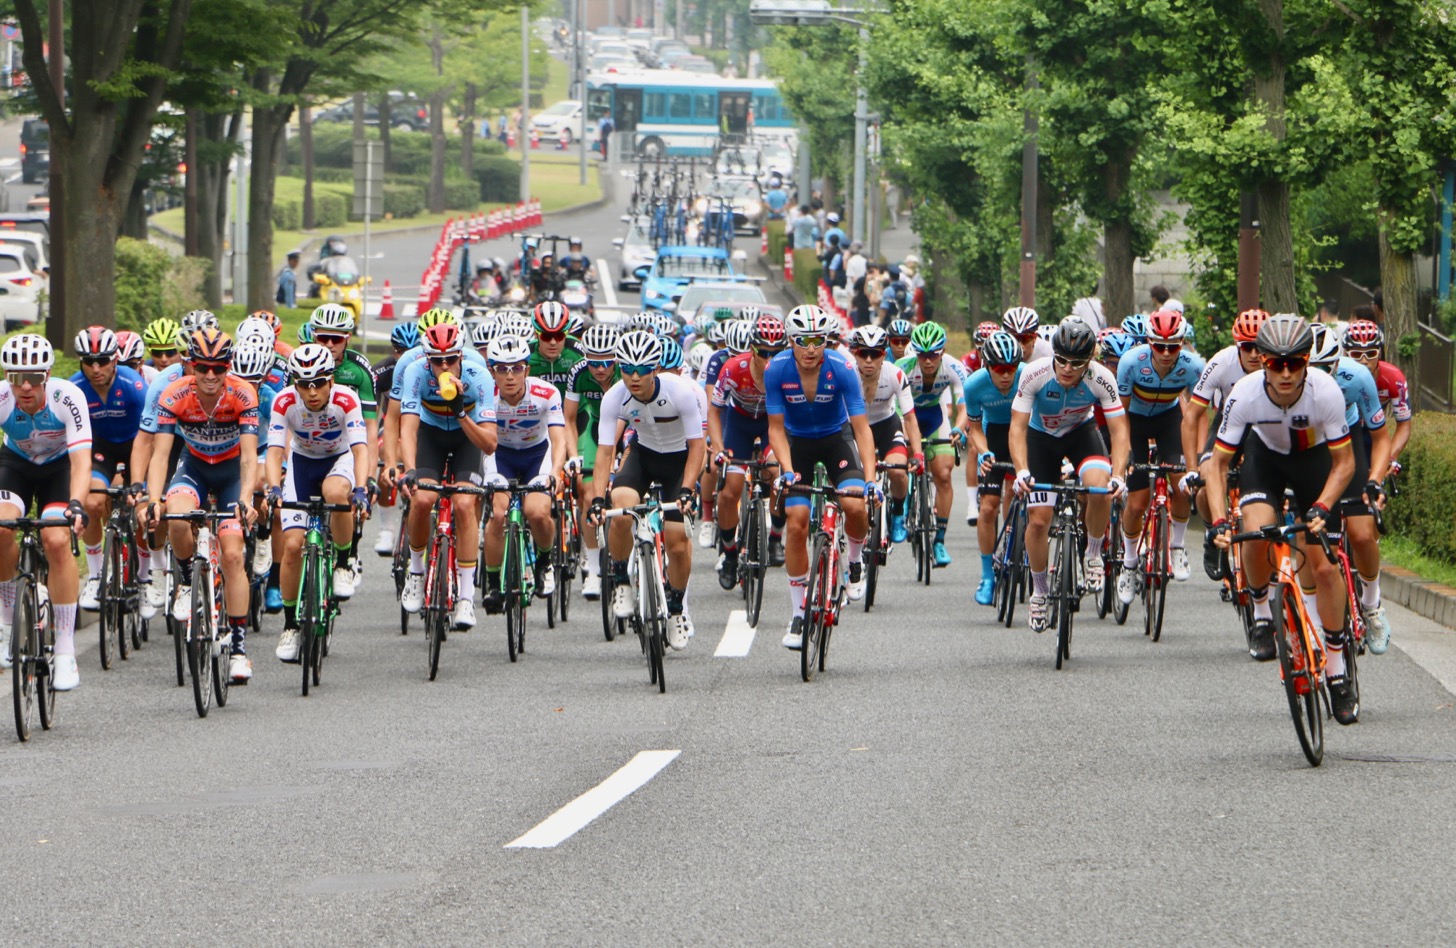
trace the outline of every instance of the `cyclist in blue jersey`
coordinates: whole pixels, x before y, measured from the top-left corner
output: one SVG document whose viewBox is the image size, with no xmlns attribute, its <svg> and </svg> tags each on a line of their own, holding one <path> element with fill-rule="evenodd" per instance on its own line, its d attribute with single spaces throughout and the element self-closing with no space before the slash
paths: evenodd
<svg viewBox="0 0 1456 948">
<path fill-rule="evenodd" d="M 835 487 L 841 490 L 863 488 L 867 494 L 875 493 L 875 449 L 857 367 L 847 356 L 826 350 L 830 331 L 838 321 L 816 305 L 801 305 L 791 310 L 784 322 L 792 350 L 773 357 L 764 372 L 764 388 L 769 421 L 769 442 L 781 467 L 780 486 L 812 477 L 816 464 L 822 463 Z M 785 552 L 793 615 L 782 644 L 789 649 L 802 648 L 802 629 L 809 568 L 808 545 L 810 504 L 808 498 L 792 495 L 786 499 Z M 862 554 L 869 526 L 864 498 L 850 496 L 841 499 L 848 542 L 848 598 L 858 601 L 864 594 Z"/>
<path fill-rule="evenodd" d="M 944 359 L 946 336 L 944 328 L 937 323 L 927 322 L 916 327 L 912 335 L 911 349 L 913 354 L 897 363 L 906 374 L 914 405 L 917 423 L 923 439 L 954 442 L 925 444 L 926 465 L 935 486 L 935 533 L 933 555 L 935 568 L 944 568 L 952 562 L 945 545 L 945 536 L 953 500 L 952 475 L 958 447 L 964 445 L 968 423 L 963 399 L 964 385 L 970 374 L 965 365 L 956 359 Z M 954 417 L 947 413 L 947 408 L 954 408 Z"/>
<path fill-rule="evenodd" d="M 1103 572 L 1102 547 L 1113 500 L 1125 490 L 1123 476 L 1130 451 L 1127 419 L 1112 372 L 1094 361 L 1097 347 L 1096 332 L 1079 320 L 1068 320 L 1058 327 L 1052 339 L 1054 357 L 1035 361 L 1023 369 L 1012 408 L 1009 447 L 1017 472 L 1016 491 L 1029 495 L 1026 546 L 1033 579 L 1033 594 L 1029 602 L 1029 625 L 1036 633 L 1046 630 L 1048 615 L 1048 537 L 1055 499 L 1049 492 L 1032 491 L 1034 484 L 1060 482 L 1063 460 L 1069 460 L 1084 486 L 1109 488 L 1111 493 L 1089 496 L 1083 515 L 1087 534 L 1085 571 L 1089 587 Z M 1094 408 L 1101 406 L 1112 444 L 1110 459 L 1094 418 Z"/>
<path fill-rule="evenodd" d="M 1160 463 L 1184 464 L 1182 445 L 1182 403 L 1197 385 L 1205 364 L 1195 353 L 1183 347 L 1185 318 L 1174 310 L 1160 310 L 1147 317 L 1146 341 L 1123 356 L 1119 363 L 1118 390 L 1128 414 L 1133 463 L 1147 463 L 1152 450 Z M 1122 603 L 1131 603 L 1136 596 L 1139 576 L 1136 566 L 1144 518 L 1151 500 L 1150 479 L 1148 473 L 1135 471 L 1128 476 L 1128 500 L 1121 520 L 1124 568 L 1117 580 L 1117 594 Z M 1188 581 L 1191 572 L 1184 543 L 1190 514 L 1190 498 L 1182 489 L 1170 491 L 1171 523 L 1169 536 L 1171 573 L 1176 581 Z M 1196 458 L 1188 458 L 1187 467 L 1196 468 Z"/>
<path fill-rule="evenodd" d="M 6 439 L 0 450 L 0 520 L 25 517 L 33 501 L 44 518 L 57 520 L 57 528 L 69 524 L 71 532 L 81 533 L 87 520 L 80 498 L 88 495 L 91 473 L 91 429 L 84 396 L 73 383 L 50 376 L 55 357 L 51 346 L 42 335 L 24 334 L 11 337 L 0 348 L 0 367 L 7 375 L 0 383 L 0 428 Z M 67 691 L 79 685 L 74 639 L 79 573 L 64 530 L 46 528 L 40 535 L 49 568 L 47 586 L 52 604 L 55 634 L 52 690 Z M 0 648 L 0 664 L 10 665 L 18 547 L 13 529 L 0 529 Z"/>
<path fill-rule="evenodd" d="M 983 345 L 980 353 L 985 364 L 967 379 L 963 388 L 965 407 L 969 421 L 969 439 L 980 477 L 977 533 L 981 560 L 981 578 L 974 600 L 982 606 L 993 603 L 994 579 L 992 559 L 997 533 L 998 512 L 1002 502 L 1002 478 L 990 479 L 991 467 L 997 463 L 1011 464 L 1009 435 L 1013 402 L 1022 371 L 1022 348 L 1014 337 L 1003 331 L 995 331 Z"/>
<path fill-rule="evenodd" d="M 128 462 L 131 445 L 138 432 L 147 387 L 139 374 L 118 364 L 118 343 L 115 333 L 103 327 L 93 326 L 80 331 L 75 338 L 75 347 L 82 368 L 69 379 L 85 396 L 92 432 L 92 478 L 97 488 L 106 489 L 117 480 L 118 466 Z M 81 499 L 89 521 L 83 534 L 88 571 L 79 599 L 80 609 L 93 612 L 100 610 L 99 591 L 103 549 L 103 527 L 112 505 L 107 494 L 89 492 Z M 143 548 L 139 566 L 139 580 L 146 583 L 150 578 L 150 553 Z M 149 620 L 155 613 L 146 598 L 142 596 L 141 615 Z"/>
</svg>

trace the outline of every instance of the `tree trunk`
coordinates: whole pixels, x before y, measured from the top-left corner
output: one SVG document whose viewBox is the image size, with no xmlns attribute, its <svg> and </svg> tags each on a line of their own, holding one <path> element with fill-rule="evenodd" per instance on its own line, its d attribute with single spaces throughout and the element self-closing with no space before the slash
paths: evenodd
<svg viewBox="0 0 1456 948">
<path fill-rule="evenodd" d="M 1271 312 L 1299 312 L 1295 283 L 1289 182 L 1285 179 L 1266 178 L 1257 183 L 1261 229 L 1260 236 L 1261 291 L 1263 308 Z M 1254 75 L 1253 88 L 1256 104 L 1264 110 L 1266 131 L 1277 141 L 1282 142 L 1286 139 L 1285 64 L 1276 47 L 1265 61 L 1251 63 Z M 1283 0 L 1259 0 L 1259 8 L 1276 43 L 1284 37 Z"/>
<path fill-rule="evenodd" d="M 129 199 L 123 212 L 121 221 L 120 236 L 146 241 L 149 237 L 147 226 L 147 210 L 145 202 L 146 183 L 138 180 L 133 182 Z"/>
<path fill-rule="evenodd" d="M 1104 260 L 1103 295 L 1104 313 L 1111 319 L 1114 313 L 1119 318 L 1134 311 L 1134 279 L 1133 227 L 1124 210 L 1127 184 L 1131 174 L 1131 160 L 1124 162 L 1111 162 L 1104 168 L 1104 194 L 1111 207 L 1119 211 L 1113 219 L 1104 222 Z"/>
<path fill-rule="evenodd" d="M 212 308 L 222 305 L 222 281 L 227 209 L 229 205 L 230 155 L 240 132 L 242 116 L 241 111 L 231 114 L 206 114 L 197 123 L 201 131 L 197 161 L 197 198 L 196 202 L 197 256 L 209 261 L 210 265 L 203 287 L 205 297 Z"/>
<path fill-rule="evenodd" d="M 461 171 L 467 180 L 473 179 L 473 148 L 478 133 L 476 107 L 478 88 L 475 83 L 467 82 L 464 91 L 462 113 L 460 118 L 462 135 L 460 162 Z"/>
<path fill-rule="evenodd" d="M 1389 244 L 1384 223 L 1398 216 L 1383 209 L 1377 212 L 1382 224 L 1379 233 L 1379 259 L 1385 320 L 1383 326 L 1386 342 L 1386 358 L 1398 364 L 1406 374 L 1414 404 L 1419 401 L 1418 359 L 1408 359 L 1401 356 L 1399 342 L 1403 337 L 1417 333 L 1418 293 L 1416 279 L 1416 267 L 1414 255 L 1395 251 Z"/>
<path fill-rule="evenodd" d="M 273 264 L 273 225 L 271 213 L 275 195 L 278 149 L 292 109 L 291 104 L 255 109 L 252 116 L 252 159 L 250 171 L 248 203 L 247 278 L 247 303 L 249 310 L 268 309 L 274 305 Z"/>
<path fill-rule="evenodd" d="M 430 176 L 427 194 L 428 210 L 435 215 L 445 211 L 445 187 L 446 143 L 444 123 L 445 89 L 441 87 L 430 96 L 430 124 L 431 146 Z M 436 75 L 443 75 L 443 59 L 444 53 L 442 36 L 437 32 L 430 37 L 429 46 Z"/>
<path fill-rule="evenodd" d="M 306 105 L 299 107 L 299 127 L 301 160 L 304 180 L 301 217 L 303 230 L 312 230 L 316 225 L 314 198 L 314 153 L 312 133 L 311 109 Z"/>
<path fill-rule="evenodd" d="M 52 135 L 53 174 L 59 154 L 66 198 L 62 210 L 69 259 L 74 263 L 62 273 L 66 303 L 64 337 L 68 340 L 85 325 L 98 324 L 115 327 L 115 281 L 108 277 L 115 272 L 115 246 L 123 207 L 113 186 L 106 181 L 105 171 L 113 137 L 112 122 L 101 116 L 94 124 L 77 120 L 75 134 L 66 147 Z"/>
<path fill-rule="evenodd" d="M 383 170 L 386 175 L 393 171 L 391 138 L 392 132 L 392 105 L 388 92 L 381 97 L 378 107 L 379 125 L 378 127 L 382 151 Z"/>
</svg>

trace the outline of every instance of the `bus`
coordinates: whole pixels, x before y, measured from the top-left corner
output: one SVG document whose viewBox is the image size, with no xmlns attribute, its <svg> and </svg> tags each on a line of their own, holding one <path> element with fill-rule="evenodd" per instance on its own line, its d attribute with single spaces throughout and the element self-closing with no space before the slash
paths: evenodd
<svg viewBox="0 0 1456 948">
<path fill-rule="evenodd" d="M 676 70 L 641 69 L 589 74 L 587 81 L 587 117 L 593 128 L 588 134 L 597 139 L 596 125 L 604 115 L 612 115 L 615 135 L 630 135 L 632 153 L 643 157 L 711 155 L 722 136 L 772 137 L 794 141 L 797 129 L 772 80 L 731 79 Z"/>
</svg>

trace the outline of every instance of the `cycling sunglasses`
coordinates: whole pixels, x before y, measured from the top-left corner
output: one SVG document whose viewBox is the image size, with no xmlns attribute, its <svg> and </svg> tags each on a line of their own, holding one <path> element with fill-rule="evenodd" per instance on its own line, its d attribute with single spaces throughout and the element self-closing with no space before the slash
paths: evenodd
<svg viewBox="0 0 1456 948">
<path fill-rule="evenodd" d="M 542 331 L 537 333 L 539 341 L 544 342 L 564 342 L 567 337 L 565 332 L 554 332 Z"/>
<path fill-rule="evenodd" d="M 610 359 L 606 360 L 590 360 L 585 360 L 588 367 L 594 369 L 608 369 L 613 368 L 616 364 L 615 360 Z"/>
<path fill-rule="evenodd" d="M 905 346 L 909 344 L 911 337 L 907 336 L 889 336 L 889 342 L 894 345 Z"/>
<path fill-rule="evenodd" d="M 107 357 L 85 356 L 80 358 L 80 363 L 85 366 L 97 367 L 112 364 L 114 357 Z"/>
<path fill-rule="evenodd" d="M 462 358 L 457 355 L 452 356 L 443 356 L 429 357 L 428 360 L 430 365 L 438 367 L 445 367 L 459 363 Z"/>
<path fill-rule="evenodd" d="M 792 341 L 795 346 L 807 348 L 822 348 L 826 346 L 828 341 L 827 335 L 821 334 L 815 335 L 805 335 L 793 337 Z"/>
<path fill-rule="evenodd" d="M 1242 342 L 1238 344 L 1238 348 L 1241 353 L 1250 354 L 1257 352 L 1257 344 L 1254 342 Z"/>
<path fill-rule="evenodd" d="M 349 341 L 350 336 L 346 334 L 323 333 L 315 332 L 314 337 L 315 341 L 322 344 L 331 345 L 336 345 L 345 344 Z"/>
<path fill-rule="evenodd" d="M 1287 372 L 1292 374 L 1304 369 L 1309 362 L 1306 356 L 1265 356 L 1262 361 L 1265 368 L 1276 373 L 1282 373 Z"/>
<path fill-rule="evenodd" d="M 28 384 L 34 387 L 44 386 L 48 376 L 48 372 L 36 372 L 14 371 L 7 373 L 6 377 L 11 383 L 13 387 L 19 388 Z"/>
<path fill-rule="evenodd" d="M 631 375 L 640 377 L 649 375 L 658 369 L 658 365 L 654 364 L 639 365 L 621 364 L 620 369 L 623 375 Z"/>
<path fill-rule="evenodd" d="M 524 374 L 527 372 L 528 366 L 524 363 L 491 363 L 491 371 L 505 375 Z"/>
<path fill-rule="evenodd" d="M 1033 332 L 1021 334 L 1013 334 L 1014 336 L 1020 343 L 1025 344 L 1033 341 L 1038 338 L 1038 334 L 1033 331 Z"/>
<path fill-rule="evenodd" d="M 194 373 L 201 374 L 225 375 L 230 372 L 231 368 L 230 363 L 218 363 L 193 361 L 192 366 Z"/>
<path fill-rule="evenodd" d="M 1059 355 L 1054 355 L 1054 363 L 1056 367 L 1077 370 L 1086 368 L 1089 364 L 1090 360 L 1086 359 L 1075 360 Z"/>
<path fill-rule="evenodd" d="M 1166 354 L 1179 351 L 1183 348 L 1181 343 L 1150 343 L 1151 349 L 1157 352 Z"/>
<path fill-rule="evenodd" d="M 860 357 L 871 360 L 883 359 L 886 354 L 885 350 L 876 348 L 858 348 L 852 351 L 856 357 Z"/>
<path fill-rule="evenodd" d="M 324 377 L 308 380 L 299 380 L 294 382 L 295 388 L 308 390 L 315 389 L 321 389 L 331 384 L 332 378 Z"/>
<path fill-rule="evenodd" d="M 1346 354 L 1352 358 L 1359 360 L 1375 359 L 1379 357 L 1380 353 L 1380 348 L 1363 348 L 1359 349 L 1350 349 L 1346 350 Z"/>
<path fill-rule="evenodd" d="M 989 370 L 998 374 L 1015 372 L 1018 363 L 1009 363 L 1011 364 L 992 365 L 988 365 Z"/>
<path fill-rule="evenodd" d="M 150 353 L 155 357 L 170 358 L 177 356 L 179 350 L 175 348 L 156 348 L 154 347 L 149 349 Z"/>
<path fill-rule="evenodd" d="M 760 348 L 755 350 L 756 355 L 763 359 L 768 360 L 773 358 L 783 351 L 781 348 Z"/>
</svg>

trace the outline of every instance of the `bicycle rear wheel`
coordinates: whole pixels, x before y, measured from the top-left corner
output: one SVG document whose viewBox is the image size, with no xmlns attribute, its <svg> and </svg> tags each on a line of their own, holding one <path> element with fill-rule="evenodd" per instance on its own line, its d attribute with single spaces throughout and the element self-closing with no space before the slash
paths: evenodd
<svg viewBox="0 0 1456 948">
<path fill-rule="evenodd" d="M 400 506 L 400 525 L 396 540 L 391 569 L 396 589 L 396 597 L 400 600 L 407 579 L 409 559 L 408 534 L 408 506 L 406 502 Z M 401 604 L 399 610 L 401 635 L 408 635 L 410 615 Z"/>
<path fill-rule="evenodd" d="M 879 568 L 879 556 L 882 534 L 883 513 L 882 505 L 876 504 L 871 509 L 869 519 L 869 532 L 866 540 L 864 562 L 864 577 L 866 585 L 864 596 L 864 611 L 868 613 L 872 608 L 876 591 Z"/>
<path fill-rule="evenodd" d="M 612 611 L 612 601 L 614 597 L 614 583 L 609 555 L 604 544 L 596 553 L 599 561 L 599 574 L 601 578 L 601 608 L 604 637 L 609 643 L 617 637 L 618 621 Z"/>
<path fill-rule="evenodd" d="M 117 648 L 117 642 L 120 614 L 118 604 L 120 590 L 113 590 L 113 584 L 118 580 L 116 558 L 116 538 L 114 529 L 107 529 L 105 536 L 101 570 L 97 590 L 100 607 L 98 615 L 99 653 L 100 664 L 103 670 L 111 670 Z"/>
<path fill-rule="evenodd" d="M 146 595 L 139 581 L 139 551 L 135 536 L 131 536 L 125 545 L 123 580 L 122 623 L 120 634 L 129 638 L 131 652 L 139 651 L 147 639 L 145 621 L 140 616 L 141 596 Z M 127 651 L 123 648 L 123 658 L 127 658 Z"/>
<path fill-rule="evenodd" d="M 210 601 L 204 593 L 210 595 L 211 579 L 209 566 L 200 562 L 194 568 L 191 620 L 186 629 L 188 665 L 192 682 L 196 710 L 199 717 L 205 718 L 211 708 L 213 696 L 212 641 L 213 634 Z"/>
<path fill-rule="evenodd" d="M 36 591 L 31 581 L 22 576 L 16 581 L 11 648 L 13 705 L 18 738 L 22 743 L 29 740 L 36 715 L 39 689 L 47 686 L 48 682 L 37 674 L 40 657 L 37 618 Z"/>
<path fill-rule="evenodd" d="M 801 663 L 801 678 L 806 683 L 812 681 L 819 664 L 820 647 L 825 631 L 829 606 L 829 590 L 833 581 L 829 574 L 829 554 L 827 537 L 818 534 L 814 539 L 811 552 L 810 569 L 806 590 L 805 609 L 800 655 Z"/>
<path fill-rule="evenodd" d="M 437 537 L 432 545 L 431 560 L 426 572 L 427 577 L 424 616 L 429 681 L 435 681 L 438 671 L 442 646 L 447 636 L 447 628 L 450 622 L 447 572 L 450 559 L 449 546 Z"/>
<path fill-rule="evenodd" d="M 1275 585 L 1274 635 L 1282 680 L 1294 726 L 1302 751 L 1312 766 L 1320 766 L 1323 754 L 1323 711 L 1320 686 L 1307 647 L 1293 591 L 1282 585 Z"/>
<path fill-rule="evenodd" d="M 560 617 L 563 622 L 569 621 L 570 597 L 571 586 L 580 562 L 579 556 L 573 551 L 575 545 L 579 545 L 574 507 L 568 510 L 562 532 L 564 536 L 558 540 L 554 555 L 556 588 L 554 592 Z"/>
<path fill-rule="evenodd" d="M 38 644 L 36 654 L 36 701 L 39 718 L 43 730 L 50 730 L 57 722 L 57 693 L 53 688 L 55 631 L 54 626 L 54 607 L 48 598 L 43 601 L 38 600 L 36 609 L 37 623 L 36 635 Z"/>
<path fill-rule="evenodd" d="M 1146 577 L 1147 581 L 1144 596 L 1146 614 L 1145 629 L 1155 643 L 1160 640 L 1163 623 L 1168 583 L 1170 579 L 1168 541 L 1168 511 L 1159 509 L 1155 517 L 1153 542 L 1149 554 L 1150 568 Z"/>
<path fill-rule="evenodd" d="M 765 527 L 767 500 L 758 500 L 750 506 L 747 518 L 743 525 L 744 539 L 740 546 L 743 556 L 740 566 L 743 578 L 743 586 L 748 624 L 755 629 L 760 619 L 764 590 L 764 583 L 768 559 L 767 531 Z"/>
<path fill-rule="evenodd" d="M 657 575 L 654 560 L 645 557 L 639 572 L 641 593 L 639 597 L 639 610 L 644 619 L 645 646 L 649 663 L 650 682 L 657 685 L 660 693 L 666 693 L 664 659 L 666 644 L 666 622 L 663 605 L 658 598 L 662 588 L 661 577 Z"/>
<path fill-rule="evenodd" d="M 934 566 L 933 549 L 936 525 L 931 496 L 932 488 L 928 473 L 920 476 L 923 482 L 919 500 L 920 514 L 921 558 L 923 568 L 921 577 L 924 584 L 929 587 Z"/>
</svg>

